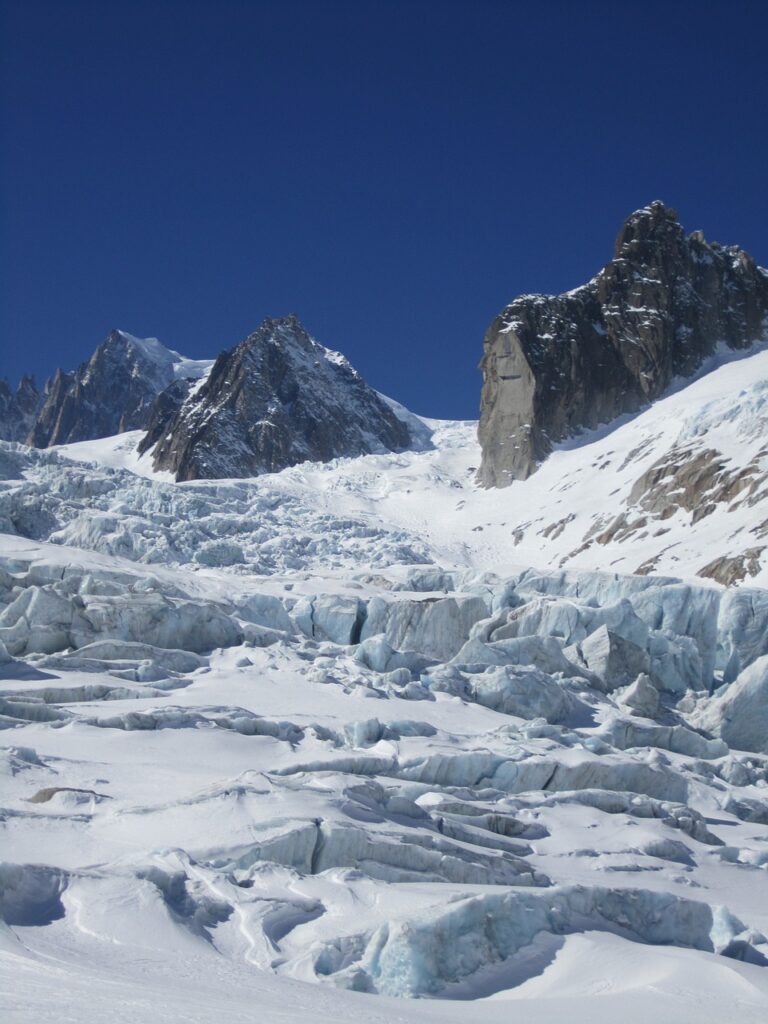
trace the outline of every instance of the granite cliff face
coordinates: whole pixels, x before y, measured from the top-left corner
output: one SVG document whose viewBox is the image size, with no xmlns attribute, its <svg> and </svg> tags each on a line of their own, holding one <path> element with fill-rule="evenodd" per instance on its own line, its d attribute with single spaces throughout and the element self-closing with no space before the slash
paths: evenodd
<svg viewBox="0 0 768 1024">
<path fill-rule="evenodd" d="M 9 441 L 24 442 L 33 425 L 44 398 L 38 389 L 33 377 L 23 376 L 15 392 L 6 380 L 0 378 L 0 439 Z"/>
<path fill-rule="evenodd" d="M 768 315 L 768 274 L 738 247 L 708 243 L 700 231 L 686 236 L 672 209 L 657 201 L 629 216 L 617 239 L 614 258 L 586 285 L 558 296 L 526 295 L 519 297 L 494 320 L 485 337 L 481 367 L 484 376 L 479 433 L 483 453 L 478 479 L 484 486 L 504 486 L 531 475 L 557 442 L 639 408 L 662 395 L 675 376 L 691 376 L 721 342 L 732 349 L 746 349 L 765 335 Z"/>
<path fill-rule="evenodd" d="M 334 458 L 405 449 L 414 442 L 409 428 L 339 353 L 330 351 L 312 339 L 295 316 L 264 320 L 259 329 L 230 351 L 220 354 L 206 380 L 183 395 L 181 390 L 161 396 L 153 409 L 149 431 L 139 451 L 153 450 L 154 468 L 172 472 L 178 480 L 254 476 L 279 470 L 306 461 L 328 462 Z"/>
<path fill-rule="evenodd" d="M 27 443 L 37 448 L 105 437 L 146 426 L 151 408 L 157 396 L 178 378 L 195 377 L 207 371 L 211 361 L 190 360 L 167 348 L 155 339 L 141 339 L 114 329 L 88 360 L 72 373 L 58 369 L 46 388 L 46 398 L 28 434 Z"/>
</svg>

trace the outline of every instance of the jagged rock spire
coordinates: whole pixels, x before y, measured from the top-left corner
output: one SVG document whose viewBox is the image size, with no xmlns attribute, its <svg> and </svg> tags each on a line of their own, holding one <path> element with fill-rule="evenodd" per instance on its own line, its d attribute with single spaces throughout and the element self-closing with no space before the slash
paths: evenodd
<svg viewBox="0 0 768 1024">
<path fill-rule="evenodd" d="M 690 376 L 721 342 L 734 349 L 747 348 L 764 335 L 768 313 L 768 275 L 742 249 L 707 242 L 700 231 L 686 236 L 674 210 L 657 200 L 628 217 L 617 238 L 614 258 L 588 284 L 559 296 L 527 295 L 514 300 L 494 321 L 486 334 L 481 368 L 484 376 L 479 434 L 483 455 L 478 479 L 486 486 L 504 486 L 530 475 L 558 442 L 584 428 L 593 428 L 660 396 L 675 376 Z"/>
</svg>

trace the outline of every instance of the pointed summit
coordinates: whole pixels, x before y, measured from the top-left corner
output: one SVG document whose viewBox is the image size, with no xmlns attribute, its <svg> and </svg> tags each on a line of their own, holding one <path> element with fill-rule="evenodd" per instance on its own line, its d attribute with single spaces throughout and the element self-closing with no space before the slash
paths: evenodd
<svg viewBox="0 0 768 1024">
<path fill-rule="evenodd" d="M 329 350 L 312 338 L 295 315 L 267 319 L 234 349 L 220 354 L 205 384 L 192 390 L 175 408 L 167 402 L 164 410 L 158 409 L 141 450 L 152 447 L 155 469 L 170 470 L 178 480 L 253 476 L 282 469 L 306 461 L 329 461 L 335 458 L 406 449 L 413 443 L 409 428 L 365 381 L 341 354 Z"/>
<path fill-rule="evenodd" d="M 678 222 L 676 209 L 666 206 L 661 200 L 655 200 L 647 206 L 633 212 L 623 224 L 615 244 L 614 259 L 626 258 L 637 252 L 645 244 L 675 245 L 683 242 L 685 237 L 683 228 Z"/>
<path fill-rule="evenodd" d="M 111 331 L 89 359 L 71 373 L 59 369 L 46 387 L 46 397 L 27 439 L 28 444 L 39 448 L 109 436 L 146 426 L 150 409 L 157 395 L 179 377 L 198 377 L 210 368 L 211 362 L 190 360 L 167 348 L 154 338 L 142 339 L 116 329 Z"/>
</svg>

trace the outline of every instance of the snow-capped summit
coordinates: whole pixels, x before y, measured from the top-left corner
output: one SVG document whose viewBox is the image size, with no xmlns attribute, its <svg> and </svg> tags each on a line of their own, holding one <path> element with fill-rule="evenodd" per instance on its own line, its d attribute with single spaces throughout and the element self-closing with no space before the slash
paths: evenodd
<svg viewBox="0 0 768 1024">
<path fill-rule="evenodd" d="M 158 394 L 178 379 L 197 378 L 207 373 L 213 363 L 209 360 L 191 360 L 164 346 L 155 338 L 141 339 L 121 330 L 113 330 L 87 361 L 71 373 L 59 369 L 47 386 L 47 395 L 27 439 L 32 446 L 43 447 L 104 437 L 145 426 L 150 408 Z"/>
<path fill-rule="evenodd" d="M 561 295 L 527 295 L 519 297 L 494 320 L 485 337 L 482 367 L 484 375 L 480 428 L 483 456 L 479 479 L 485 486 L 504 486 L 531 475 L 557 442 L 640 408 L 665 393 L 675 377 L 690 377 L 721 342 L 731 349 L 746 349 L 765 335 L 768 318 L 768 276 L 742 248 L 707 242 L 700 230 L 686 236 L 674 210 L 657 201 L 630 215 L 619 233 L 613 258 L 588 284 Z"/>
<path fill-rule="evenodd" d="M 146 452 L 152 445 L 155 469 L 171 471 L 179 481 L 203 478 L 255 476 L 306 461 L 326 462 L 335 458 L 406 449 L 413 444 L 411 429 L 365 381 L 343 356 L 320 345 L 308 333 L 295 315 L 266 320 L 237 347 L 220 355 L 205 382 L 185 396 L 181 390 L 162 396 L 141 449 Z"/>
<path fill-rule="evenodd" d="M 162 344 L 157 338 L 152 337 L 143 339 L 121 330 L 116 330 L 111 333 L 116 334 L 125 344 L 127 351 L 135 351 L 149 363 L 157 366 L 159 371 L 172 370 L 174 379 L 198 379 L 208 373 L 213 363 L 211 359 L 194 360 L 184 356 Z"/>
</svg>

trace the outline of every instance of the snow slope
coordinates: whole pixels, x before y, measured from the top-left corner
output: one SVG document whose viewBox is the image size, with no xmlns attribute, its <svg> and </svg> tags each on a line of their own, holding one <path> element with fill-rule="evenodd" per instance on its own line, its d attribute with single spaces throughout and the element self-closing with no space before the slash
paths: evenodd
<svg viewBox="0 0 768 1024">
<path fill-rule="evenodd" d="M 304 465 L 253 480 L 169 483 L 135 455 L 137 433 L 45 451 L 0 444 L 0 960 L 5 1020 L 166 1021 L 260 1020 L 280 1024 L 333 1019 L 378 1022 L 571 1021 L 763 1022 L 768 1012 L 768 733 L 760 727 L 768 693 L 768 595 L 761 553 L 755 573 L 729 588 L 697 574 L 714 559 L 736 559 L 761 542 L 768 351 L 717 367 L 635 418 L 560 448 L 530 480 L 493 493 L 476 487 L 477 447 L 472 423 L 431 422 L 432 450 Z M 694 464 L 710 500 L 688 508 L 686 467 Z M 653 560 L 648 575 L 620 575 Z"/>
<path fill-rule="evenodd" d="M 171 370 L 174 379 L 198 379 L 206 376 L 215 362 L 210 359 L 194 360 L 166 347 L 156 338 L 149 338 L 143 339 L 118 329 L 118 334 L 133 347 L 141 352 L 149 363 L 153 364 L 161 371 Z"/>
</svg>

